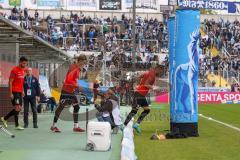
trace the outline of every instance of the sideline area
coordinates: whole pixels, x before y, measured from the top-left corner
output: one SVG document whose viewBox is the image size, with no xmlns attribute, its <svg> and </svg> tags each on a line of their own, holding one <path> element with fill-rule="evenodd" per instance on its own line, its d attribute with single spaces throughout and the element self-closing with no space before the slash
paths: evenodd
<svg viewBox="0 0 240 160">
<path fill-rule="evenodd" d="M 7 128 L 17 136 L 13 139 L 6 135 L 2 132 L 0 132 L 0 160 L 5 160 L 9 159 L 14 160 L 52 160 L 56 159 L 61 160 L 74 160 L 79 159 L 96 160 L 96 156 L 98 160 L 120 160 L 121 145 L 122 135 L 121 131 L 116 135 L 112 135 L 112 147 L 110 151 L 106 152 L 91 152 L 85 151 L 86 139 L 86 133 L 75 133 L 72 131 L 73 125 L 73 121 L 64 121 L 60 120 L 58 124 L 59 127 L 62 131 L 62 133 L 52 133 L 50 130 L 51 122 L 52 124 L 53 114 L 47 113 L 39 114 L 39 129 L 34 129 L 30 123 L 29 127 L 23 131 L 14 130 L 13 125 L 11 125 Z M 129 109 L 126 107 L 121 107 L 122 115 Z M 85 129 L 85 121 L 80 122 L 80 126 Z"/>
</svg>

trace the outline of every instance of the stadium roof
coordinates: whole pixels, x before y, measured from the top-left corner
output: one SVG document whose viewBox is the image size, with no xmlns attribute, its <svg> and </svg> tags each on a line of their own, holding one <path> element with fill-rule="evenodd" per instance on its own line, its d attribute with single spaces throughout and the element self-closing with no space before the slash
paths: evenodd
<svg viewBox="0 0 240 160">
<path fill-rule="evenodd" d="M 19 55 L 28 57 L 29 59 L 33 61 L 44 62 L 48 63 L 49 62 L 62 63 L 60 62 L 68 61 L 71 57 L 64 51 L 54 46 L 47 42 L 30 32 L 25 30 L 19 26 L 15 24 L 9 20 L 5 19 L 4 17 L 0 15 L 0 46 L 4 43 L 15 43 L 19 44 Z"/>
</svg>

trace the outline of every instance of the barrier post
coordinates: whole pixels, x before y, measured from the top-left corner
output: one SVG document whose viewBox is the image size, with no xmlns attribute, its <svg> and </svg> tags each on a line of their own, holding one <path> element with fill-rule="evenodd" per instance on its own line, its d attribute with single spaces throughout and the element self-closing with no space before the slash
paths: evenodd
<svg viewBox="0 0 240 160">
<path fill-rule="evenodd" d="M 174 85 L 173 89 L 174 91 L 173 102 L 174 106 L 171 113 L 171 132 L 176 133 L 185 134 L 188 136 L 199 136 L 198 133 L 198 71 L 199 50 L 200 28 L 200 11 L 192 9 L 180 9 L 176 10 L 175 31 L 175 57 L 173 61 L 174 66 L 173 75 L 173 81 Z"/>
<path fill-rule="evenodd" d="M 174 116 L 173 115 L 174 104 L 173 97 L 174 93 L 173 84 L 173 70 L 174 66 L 173 62 L 174 58 L 175 42 L 174 33 L 175 21 L 175 17 L 170 17 L 168 20 L 167 24 L 168 30 L 168 39 L 169 37 L 168 43 L 169 59 L 169 98 L 168 103 L 170 103 L 170 117 Z M 170 119 L 170 124 L 171 122 L 171 117 Z M 170 127 L 171 129 L 171 124 Z"/>
</svg>

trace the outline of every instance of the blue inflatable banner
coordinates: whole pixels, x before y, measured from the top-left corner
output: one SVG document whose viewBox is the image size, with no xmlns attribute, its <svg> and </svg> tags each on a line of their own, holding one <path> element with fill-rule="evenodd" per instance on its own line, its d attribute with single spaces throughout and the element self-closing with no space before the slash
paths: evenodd
<svg viewBox="0 0 240 160">
<path fill-rule="evenodd" d="M 171 118 L 173 123 L 193 123 L 198 121 L 198 101 L 197 97 L 198 89 L 198 65 L 199 45 L 200 31 L 199 33 L 200 25 L 200 10 L 195 10 L 190 9 L 190 10 L 176 10 L 175 31 L 176 38 L 175 45 L 175 63 L 173 80 L 174 82 L 174 105 L 173 114 Z"/>
<path fill-rule="evenodd" d="M 175 47 L 174 42 L 175 41 L 174 34 L 175 23 L 175 19 L 174 17 L 170 17 L 168 20 L 167 26 L 168 28 L 168 37 L 169 41 L 168 42 L 169 58 L 169 80 L 170 86 L 169 84 L 170 88 L 170 114 L 171 116 L 169 117 L 172 117 L 174 106 L 174 100 L 173 98 L 174 94 L 173 83 L 174 85 L 173 80 L 173 68 L 174 62 L 173 64 L 174 60 L 174 50 L 175 52 L 174 47 Z"/>
</svg>

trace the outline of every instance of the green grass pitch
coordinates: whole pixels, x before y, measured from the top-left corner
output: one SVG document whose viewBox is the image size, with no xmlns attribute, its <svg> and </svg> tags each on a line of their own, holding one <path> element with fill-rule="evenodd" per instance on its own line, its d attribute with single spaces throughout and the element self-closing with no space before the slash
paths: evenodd
<svg viewBox="0 0 240 160">
<path fill-rule="evenodd" d="M 164 105 L 154 104 L 150 107 L 152 107 L 151 113 L 141 125 L 142 130 L 142 134 L 140 135 L 135 134 L 134 140 L 135 142 L 135 150 L 139 160 L 240 160 L 240 132 L 222 125 L 210 120 L 199 117 L 199 131 L 200 137 L 194 138 L 161 140 L 150 140 L 151 135 L 158 129 L 160 133 L 167 133 L 169 129 L 169 105 Z M 199 105 L 199 113 L 212 118 L 226 123 L 234 126 L 240 128 L 240 104 L 212 104 L 210 105 Z"/>
</svg>

